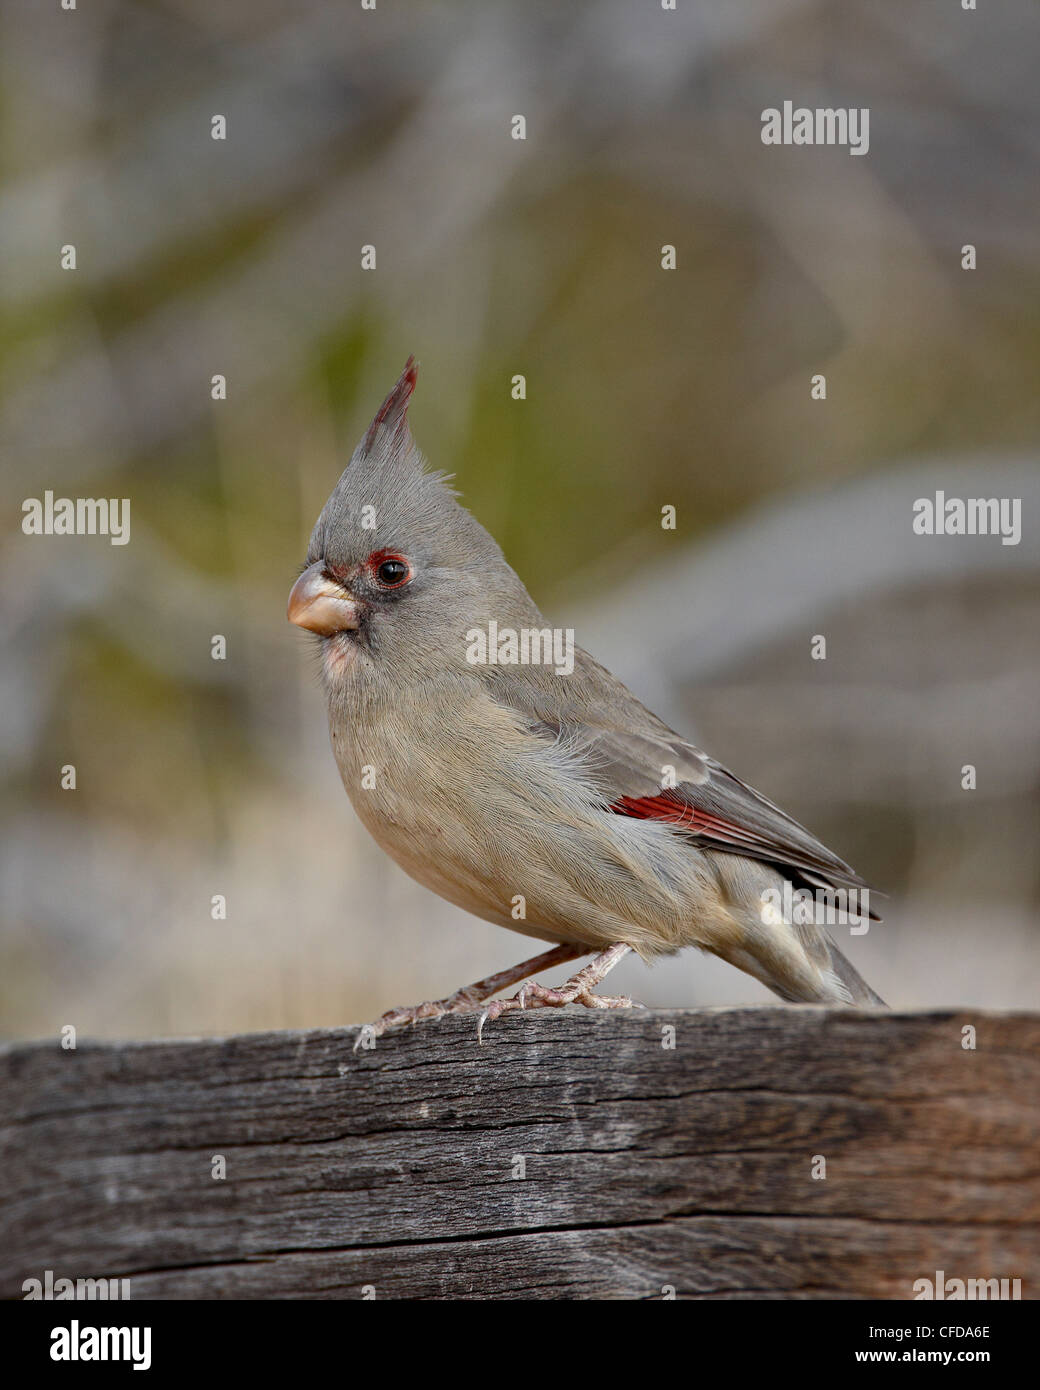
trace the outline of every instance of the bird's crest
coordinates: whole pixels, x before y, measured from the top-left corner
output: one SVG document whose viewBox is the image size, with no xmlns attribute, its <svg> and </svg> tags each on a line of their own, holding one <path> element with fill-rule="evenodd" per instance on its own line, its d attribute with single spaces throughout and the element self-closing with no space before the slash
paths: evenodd
<svg viewBox="0 0 1040 1390">
<path fill-rule="evenodd" d="M 408 434 L 407 413 L 408 405 L 417 381 L 418 365 L 414 356 L 409 356 L 403 372 L 374 417 L 364 438 L 361 451 L 369 455 L 379 444 L 386 456 L 399 451 Z"/>
</svg>

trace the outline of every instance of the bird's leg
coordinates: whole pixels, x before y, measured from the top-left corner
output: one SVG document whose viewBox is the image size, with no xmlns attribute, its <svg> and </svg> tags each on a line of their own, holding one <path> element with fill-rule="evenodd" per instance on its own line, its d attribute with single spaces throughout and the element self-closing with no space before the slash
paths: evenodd
<svg viewBox="0 0 1040 1390">
<path fill-rule="evenodd" d="M 576 1002 L 588 1007 L 601 1009 L 638 1007 L 631 998 L 624 996 L 611 997 L 595 995 L 591 991 L 632 948 L 619 942 L 598 953 L 593 960 L 558 988 L 544 987 L 533 981 L 524 985 L 516 995 L 508 999 L 493 1001 L 481 1016 L 478 1026 L 478 1039 L 482 1040 L 484 1022 L 495 1019 L 505 1012 L 541 1007 L 563 1007 L 570 1003 Z"/>
<path fill-rule="evenodd" d="M 428 1001 L 415 1006 L 394 1009 L 385 1013 L 374 1023 L 364 1025 L 355 1044 L 355 1052 L 366 1038 L 373 1039 L 382 1035 L 387 1030 L 454 1013 L 468 1012 L 477 1008 L 496 992 L 527 978 L 532 974 L 580 958 L 588 951 L 562 944 L 536 957 L 462 988 L 446 998 L 438 1001 Z"/>
</svg>

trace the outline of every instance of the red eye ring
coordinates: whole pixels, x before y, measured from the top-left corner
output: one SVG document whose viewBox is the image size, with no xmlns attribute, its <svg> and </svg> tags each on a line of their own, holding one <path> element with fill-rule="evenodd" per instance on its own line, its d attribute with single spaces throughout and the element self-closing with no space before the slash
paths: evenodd
<svg viewBox="0 0 1040 1390">
<path fill-rule="evenodd" d="M 371 554 L 366 561 L 366 565 L 379 587 L 386 590 L 399 589 L 411 580 L 414 572 L 407 558 L 399 553 L 387 550 L 381 550 Z"/>
</svg>

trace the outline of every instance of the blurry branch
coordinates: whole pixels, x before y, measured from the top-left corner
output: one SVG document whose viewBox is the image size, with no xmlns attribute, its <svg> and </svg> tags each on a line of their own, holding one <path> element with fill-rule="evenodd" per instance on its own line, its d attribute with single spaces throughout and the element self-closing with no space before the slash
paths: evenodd
<svg viewBox="0 0 1040 1390">
<path fill-rule="evenodd" d="M 8 365 L 10 385 L 0 427 L 23 477 L 44 457 L 66 478 L 91 471 L 117 454 L 180 436 L 206 417 L 209 375 L 224 370 L 240 396 L 286 374 L 324 333 L 362 307 L 370 285 L 358 268 L 361 244 L 378 244 L 381 310 L 392 322 L 451 257 L 467 253 L 489 219 L 509 206 L 505 193 L 520 177 L 541 196 L 582 168 L 688 196 L 689 180 L 671 155 L 661 158 L 660 121 L 690 138 L 698 185 L 721 204 L 750 206 L 797 256 L 800 219 L 819 217 L 825 202 L 800 180 L 769 194 L 741 174 L 743 160 L 724 132 L 747 134 L 748 115 L 775 90 L 775 71 L 761 59 L 776 26 L 817 23 L 824 5 L 743 3 L 696 12 L 679 12 L 654 25 L 622 3 L 589 4 L 562 15 L 488 7 L 472 25 L 433 10 L 378 44 L 366 23 L 345 23 L 335 7 L 294 14 L 292 24 L 250 40 L 245 22 L 235 41 L 210 49 L 198 90 L 183 97 L 172 63 L 167 85 L 177 98 L 145 105 L 139 65 L 126 62 L 106 100 L 116 124 L 109 144 L 15 181 L 0 198 L 0 235 L 13 273 L 5 277 L 4 303 L 27 314 L 68 289 L 55 268 L 57 248 L 68 239 L 81 241 L 81 275 L 93 293 L 140 276 L 187 244 L 211 249 L 212 278 L 116 327 L 109 342 L 94 337 L 75 301 Z M 919 170 L 885 198 L 876 172 L 828 160 L 829 208 L 861 219 L 866 191 L 878 227 L 896 228 L 905 247 L 930 240 L 921 225 L 936 200 Z M 733 83 L 713 95 L 714 158 L 693 137 L 703 119 L 697 80 L 742 55 Z M 878 291 L 842 281 L 839 265 L 815 266 L 805 263 L 848 322 Z M 265 236 L 219 264 L 228 229 L 258 214 L 271 219 Z M 981 65 L 971 45 L 949 54 L 949 100 L 976 81 Z M 1006 206 L 1002 230 L 1034 238 L 1035 224 L 1022 201 Z M 526 103 L 534 126 L 527 142 L 507 139 L 509 117 Z M 909 137 L 887 159 L 920 159 L 919 133 L 908 116 Z M 229 144 L 210 141 L 207 121 L 213 111 L 229 115 Z M 880 70 L 899 38 L 874 31 L 869 39 Z M 75 77 L 76 50 L 67 48 L 53 78 Z M 831 240 L 846 260 L 855 220 Z M 101 64 L 106 50 L 92 45 L 78 61 Z M 834 197 L 835 178 L 847 180 L 850 196 Z M 919 295 L 922 256 L 909 262 Z"/>
<path fill-rule="evenodd" d="M 1040 556 L 1025 536 L 1019 545 L 1003 545 L 999 537 L 913 536 L 913 501 L 944 491 L 948 497 L 1020 497 L 1025 518 L 1040 510 L 1040 474 L 1032 460 L 995 456 L 904 463 L 824 492 L 808 493 L 758 507 L 752 514 L 672 561 L 631 574 L 605 605 L 592 604 L 578 616 L 577 637 L 638 690 L 652 680 L 660 706 L 676 709 L 678 687 L 717 676 L 788 634 L 815 632 L 829 611 L 850 600 L 891 594 L 925 582 L 959 584 L 967 580 L 1035 576 L 1040 570 Z"/>
</svg>

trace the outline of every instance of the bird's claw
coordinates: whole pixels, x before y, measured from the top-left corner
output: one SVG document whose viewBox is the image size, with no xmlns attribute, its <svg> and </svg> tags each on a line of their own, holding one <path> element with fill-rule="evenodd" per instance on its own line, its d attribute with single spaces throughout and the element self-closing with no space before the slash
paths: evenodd
<svg viewBox="0 0 1040 1390">
<path fill-rule="evenodd" d="M 546 1007 L 561 1008 L 573 1003 L 596 1009 L 616 1009 L 645 1008 L 646 1006 L 628 996 L 604 996 L 593 993 L 589 988 L 570 982 L 558 988 L 543 986 L 535 982 L 528 982 L 512 997 L 492 1001 L 482 1012 L 478 1021 L 478 1043 L 482 1044 L 484 1024 L 512 1011 Z"/>
<path fill-rule="evenodd" d="M 572 946 L 561 945 L 537 957 L 458 990 L 448 998 L 389 1011 L 360 1030 L 354 1049 L 370 1049 L 384 1032 L 448 1014 L 473 1012 L 499 990 L 516 983 L 541 968 L 548 968 L 579 957 L 584 952 Z M 505 1012 L 532 1007 L 562 1007 L 575 1002 L 591 1008 L 602 1009 L 645 1007 L 626 996 L 598 996 L 591 991 L 631 948 L 625 943 L 616 943 L 596 955 L 593 961 L 556 989 L 529 980 L 511 998 L 494 1000 L 481 1013 L 478 1023 L 478 1042 L 482 1042 L 484 1024 Z"/>
<path fill-rule="evenodd" d="M 375 1040 L 389 1030 L 411 1026 L 425 1020 L 440 1018 L 448 1014 L 468 1012 L 478 1007 L 480 1001 L 472 996 L 468 990 L 462 989 L 447 998 L 389 1010 L 374 1022 L 363 1025 L 353 1047 L 355 1052 L 360 1048 L 367 1050 L 374 1046 Z"/>
</svg>

